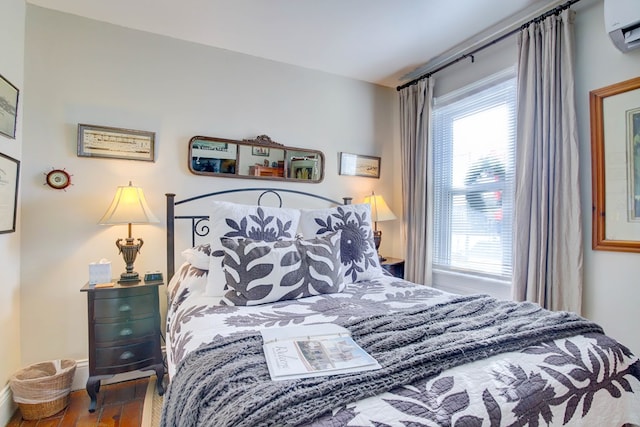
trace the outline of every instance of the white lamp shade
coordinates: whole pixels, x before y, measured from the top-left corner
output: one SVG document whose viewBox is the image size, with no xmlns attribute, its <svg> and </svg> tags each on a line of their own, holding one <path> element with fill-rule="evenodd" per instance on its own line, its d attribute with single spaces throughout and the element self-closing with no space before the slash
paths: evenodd
<svg viewBox="0 0 640 427">
<path fill-rule="evenodd" d="M 119 186 L 109 208 L 98 223 L 102 225 L 131 224 L 158 223 L 159 219 L 151 212 L 147 204 L 142 188 L 132 186 L 130 182 L 128 186 Z"/>
<path fill-rule="evenodd" d="M 385 221 L 397 219 L 396 215 L 390 209 L 385 201 L 382 196 L 373 194 L 370 196 L 365 197 L 364 202 L 371 205 L 371 211 L 372 221 L 375 222 Z"/>
</svg>

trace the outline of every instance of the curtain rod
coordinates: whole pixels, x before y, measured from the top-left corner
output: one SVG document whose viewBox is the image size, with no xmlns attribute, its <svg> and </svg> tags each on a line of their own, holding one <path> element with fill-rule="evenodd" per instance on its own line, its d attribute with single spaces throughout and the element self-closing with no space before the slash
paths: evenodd
<svg viewBox="0 0 640 427">
<path fill-rule="evenodd" d="M 567 9 L 572 5 L 581 0 L 570 0 L 565 3 L 554 8 L 536 17 L 531 19 L 519 27 L 512 30 L 486 43 L 467 53 L 463 54 L 456 58 L 447 62 L 431 71 L 427 72 L 412 80 L 397 87 L 397 91 L 401 90 L 417 83 L 422 79 L 431 77 L 434 74 L 467 58 L 471 58 L 471 61 L 474 62 L 474 55 L 479 52 L 523 30 L 527 28 L 532 24 L 541 22 L 548 17 L 554 15 L 559 15 L 563 10 Z"/>
</svg>

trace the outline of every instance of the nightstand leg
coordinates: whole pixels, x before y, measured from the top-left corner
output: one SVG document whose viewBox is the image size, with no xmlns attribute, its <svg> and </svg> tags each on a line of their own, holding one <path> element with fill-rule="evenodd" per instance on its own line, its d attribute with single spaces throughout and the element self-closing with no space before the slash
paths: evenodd
<svg viewBox="0 0 640 427">
<path fill-rule="evenodd" d="M 89 412 L 94 412 L 96 408 L 97 400 L 97 393 L 99 392 L 100 384 L 100 378 L 94 377 L 89 377 L 88 381 L 87 379 L 86 389 L 90 398 Z"/>
<path fill-rule="evenodd" d="M 156 390 L 157 388 L 158 395 L 162 396 L 164 393 L 163 379 L 164 375 L 164 365 L 162 364 L 158 364 L 153 367 L 157 377 L 156 386 Z"/>
</svg>

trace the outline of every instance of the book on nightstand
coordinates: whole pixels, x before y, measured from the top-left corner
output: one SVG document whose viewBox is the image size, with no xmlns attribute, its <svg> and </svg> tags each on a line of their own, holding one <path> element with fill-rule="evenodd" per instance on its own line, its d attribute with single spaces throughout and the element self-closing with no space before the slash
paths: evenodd
<svg viewBox="0 0 640 427">
<path fill-rule="evenodd" d="M 329 323 L 324 324 L 265 329 L 261 331 L 263 339 L 263 347 L 270 375 L 272 380 L 283 380 L 308 377 L 331 375 L 378 369 L 381 367 L 376 360 L 372 357 L 355 342 L 347 329 L 338 325 Z"/>
</svg>

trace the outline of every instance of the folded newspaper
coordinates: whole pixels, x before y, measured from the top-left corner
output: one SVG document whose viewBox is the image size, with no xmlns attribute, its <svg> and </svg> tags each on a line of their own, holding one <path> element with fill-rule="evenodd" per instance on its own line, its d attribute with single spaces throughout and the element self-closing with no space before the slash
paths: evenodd
<svg viewBox="0 0 640 427">
<path fill-rule="evenodd" d="M 280 380 L 347 373 L 378 369 L 381 367 L 375 359 L 354 342 L 347 329 L 338 325 L 329 323 L 323 324 L 264 329 L 261 331 L 264 351 L 270 375 L 272 380 Z"/>
</svg>

